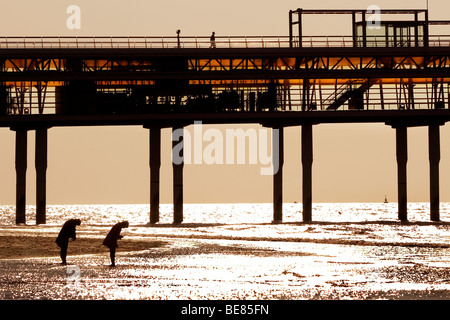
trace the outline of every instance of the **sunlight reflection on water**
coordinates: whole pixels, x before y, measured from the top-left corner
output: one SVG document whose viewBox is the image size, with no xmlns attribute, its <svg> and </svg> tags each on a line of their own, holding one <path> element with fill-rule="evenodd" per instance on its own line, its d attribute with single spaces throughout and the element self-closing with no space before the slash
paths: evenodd
<svg viewBox="0 0 450 320">
<path fill-rule="evenodd" d="M 70 263 L 80 268 L 80 284 L 73 289 L 67 286 L 67 267 L 60 266 L 58 257 L 38 258 L 0 260 L 0 299 L 261 299 L 391 299 L 430 296 L 448 299 L 450 286 L 450 232 L 448 223 L 429 224 L 428 205 L 423 203 L 409 203 L 410 224 L 397 223 L 396 204 L 315 204 L 313 212 L 314 224 L 301 224 L 301 204 L 284 204 L 284 224 L 271 224 L 272 204 L 185 205 L 184 225 L 172 226 L 172 205 L 161 205 L 161 224 L 148 227 L 148 205 L 48 206 L 48 225 L 34 227 L 34 209 L 30 207 L 27 214 L 28 226 L 14 226 L 14 206 L 0 206 L 0 236 L 28 235 L 54 238 L 64 220 L 75 217 L 84 221 L 77 231 L 79 239 L 91 239 L 98 242 L 114 223 L 127 219 L 131 227 L 123 231 L 125 239 L 161 241 L 164 245 L 141 251 L 118 252 L 118 268 L 109 269 L 108 252 L 70 256 Z M 449 221 L 449 205 L 444 202 L 441 206 L 442 221 Z"/>
</svg>

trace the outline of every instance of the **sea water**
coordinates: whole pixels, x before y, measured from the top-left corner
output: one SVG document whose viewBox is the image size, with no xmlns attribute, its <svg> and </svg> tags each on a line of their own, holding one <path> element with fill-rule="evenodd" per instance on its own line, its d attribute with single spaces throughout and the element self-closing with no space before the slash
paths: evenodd
<svg viewBox="0 0 450 320">
<path fill-rule="evenodd" d="M 354 239 L 393 244 L 410 243 L 419 243 L 426 245 L 450 244 L 450 236 L 447 221 L 450 225 L 450 203 L 441 203 L 440 210 L 441 223 L 431 223 L 428 203 L 408 203 L 408 223 L 403 224 L 398 221 L 397 212 L 398 208 L 396 203 L 322 203 L 313 205 L 313 223 L 302 224 L 302 203 L 289 203 L 283 205 L 283 224 L 272 224 L 273 216 L 273 204 L 249 203 L 251 204 L 185 204 L 183 226 L 197 226 L 196 230 L 208 229 L 210 234 L 227 236 L 231 234 L 240 237 L 256 237 L 270 241 L 275 240 L 302 237 L 302 230 L 308 230 L 309 238 L 324 242 L 328 240 L 335 242 L 339 240 L 344 242 Z M 149 226 L 149 205 L 126 205 L 48 205 L 46 226 L 52 227 L 60 226 L 67 220 L 73 218 L 81 219 L 83 228 L 101 226 L 111 226 L 126 219 L 133 226 Z M 163 203 L 160 207 L 160 220 L 158 225 L 166 228 L 152 228 L 150 233 L 163 233 L 172 231 L 173 213 L 173 205 Z M 15 226 L 15 206 L 0 206 L 0 226 Z M 35 226 L 35 207 L 27 206 L 26 225 Z M 181 236 L 183 228 L 177 228 L 177 234 Z M 191 234 L 193 229 L 189 227 L 187 233 Z M 140 231 L 146 233 L 145 228 Z"/>
<path fill-rule="evenodd" d="M 78 217 L 90 225 L 109 224 L 119 220 L 127 219 L 131 224 L 146 224 L 149 220 L 149 204 L 130 204 L 118 205 L 47 205 L 47 224 L 60 224 L 71 217 Z M 247 223 L 266 223 L 272 221 L 273 207 L 271 203 L 226 203 L 224 204 L 184 204 L 184 222 L 191 223 L 228 223 L 232 224 Z M 397 203 L 319 203 L 313 205 L 313 220 L 319 222 L 330 222 L 397 221 Z M 414 222 L 429 221 L 429 203 L 408 203 L 408 220 Z M 283 203 L 283 222 L 302 222 L 302 203 Z M 13 225 L 15 221 L 15 206 L 0 205 L 0 225 Z M 173 218 L 173 204 L 160 204 L 160 223 L 171 223 Z M 450 203 L 440 203 L 440 212 L 442 221 L 450 220 Z M 26 206 L 27 224 L 31 225 L 35 224 L 35 206 Z"/>
</svg>

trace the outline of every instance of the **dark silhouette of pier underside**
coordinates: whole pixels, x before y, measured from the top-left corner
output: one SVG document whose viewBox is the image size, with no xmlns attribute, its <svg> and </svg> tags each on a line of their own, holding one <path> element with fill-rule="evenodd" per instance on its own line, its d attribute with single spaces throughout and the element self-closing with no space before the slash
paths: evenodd
<svg viewBox="0 0 450 320">
<path fill-rule="evenodd" d="M 287 37 L 217 37 L 213 47 L 209 42 L 209 37 L 0 37 L 0 126 L 16 131 L 17 214 L 16 223 L 25 223 L 25 194 L 27 162 L 27 132 L 36 129 L 37 223 L 45 223 L 47 151 L 47 133 L 49 128 L 63 126 L 85 126 L 140 125 L 150 131 L 150 223 L 159 222 L 159 197 L 161 128 L 182 128 L 200 120 L 204 124 L 255 123 L 280 130 L 280 171 L 274 175 L 274 222 L 282 222 L 282 193 L 283 127 L 302 126 L 303 206 L 303 221 L 312 222 L 313 126 L 326 123 L 385 123 L 396 130 L 397 151 L 399 220 L 407 220 L 406 204 L 407 127 L 429 126 L 430 188 L 431 220 L 439 221 L 439 175 L 440 145 L 439 128 L 450 120 L 450 36 L 429 34 L 429 26 L 446 25 L 447 21 L 430 21 L 426 10 L 382 10 L 379 14 L 390 17 L 381 21 L 379 29 L 372 30 L 365 10 L 298 10 L 289 12 L 290 29 Z M 302 34 L 302 17 L 306 14 L 344 14 L 351 16 L 352 36 L 309 37 Z M 183 164 L 174 164 L 174 223 L 183 222 Z M 395 20 L 396 15 L 411 15 L 411 20 Z"/>
</svg>

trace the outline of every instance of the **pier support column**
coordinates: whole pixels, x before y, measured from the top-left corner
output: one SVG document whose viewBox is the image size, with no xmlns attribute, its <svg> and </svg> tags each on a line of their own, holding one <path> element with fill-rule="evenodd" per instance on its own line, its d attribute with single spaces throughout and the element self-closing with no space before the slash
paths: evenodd
<svg viewBox="0 0 450 320">
<path fill-rule="evenodd" d="M 407 151 L 407 126 L 396 126 L 396 152 L 398 171 L 398 219 L 402 221 L 407 221 L 407 162 L 408 158 Z"/>
<path fill-rule="evenodd" d="M 273 178 L 273 223 L 281 223 L 283 219 L 283 175 L 284 153 L 284 127 L 272 127 L 272 152 L 274 173 Z"/>
<path fill-rule="evenodd" d="M 184 126 L 178 127 L 173 127 L 172 136 L 173 147 L 172 152 L 173 178 L 173 195 L 174 215 L 174 219 L 173 223 L 178 224 L 182 223 L 183 219 L 183 178 L 184 156 Z"/>
<path fill-rule="evenodd" d="M 35 161 L 36 175 L 36 224 L 46 224 L 46 178 L 48 151 L 48 144 L 47 140 L 48 134 L 48 129 L 46 128 L 36 129 Z"/>
<path fill-rule="evenodd" d="M 159 218 L 160 196 L 160 177 L 161 155 L 161 128 L 157 127 L 153 127 L 149 129 L 150 135 L 150 158 L 149 162 L 150 166 L 150 178 L 151 182 L 150 187 L 150 223 L 153 224 L 159 222 Z"/>
<path fill-rule="evenodd" d="M 15 129 L 16 134 L 15 155 L 16 182 L 16 224 L 26 224 L 26 182 L 27 160 L 27 129 Z"/>
<path fill-rule="evenodd" d="M 302 124 L 302 169 L 303 181 L 302 185 L 303 199 L 303 222 L 312 222 L 312 174 L 313 152 L 312 124 Z"/>
<path fill-rule="evenodd" d="M 430 172 L 430 219 L 433 221 L 440 221 L 440 213 L 439 208 L 440 204 L 439 195 L 439 173 L 440 151 L 440 130 L 439 125 L 429 125 L 429 150 Z"/>
</svg>

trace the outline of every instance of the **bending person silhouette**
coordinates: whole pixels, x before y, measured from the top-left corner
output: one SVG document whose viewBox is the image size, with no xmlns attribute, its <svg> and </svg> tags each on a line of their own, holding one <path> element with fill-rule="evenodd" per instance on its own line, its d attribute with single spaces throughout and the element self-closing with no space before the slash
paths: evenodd
<svg viewBox="0 0 450 320">
<path fill-rule="evenodd" d="M 61 260 L 63 265 L 66 265 L 67 248 L 68 248 L 69 239 L 70 237 L 73 241 L 76 240 L 76 226 L 78 226 L 82 223 L 80 219 L 71 219 L 67 221 L 66 221 L 62 227 L 56 240 L 57 245 L 61 248 L 60 253 Z"/>
<path fill-rule="evenodd" d="M 112 227 L 110 231 L 106 237 L 103 242 L 103 245 L 107 246 L 110 250 L 111 267 L 115 267 L 115 255 L 116 249 L 118 246 L 117 242 L 118 240 L 123 238 L 123 237 L 120 233 L 123 227 L 124 228 L 128 228 L 129 224 L 127 220 L 122 222 L 118 223 Z"/>
</svg>

